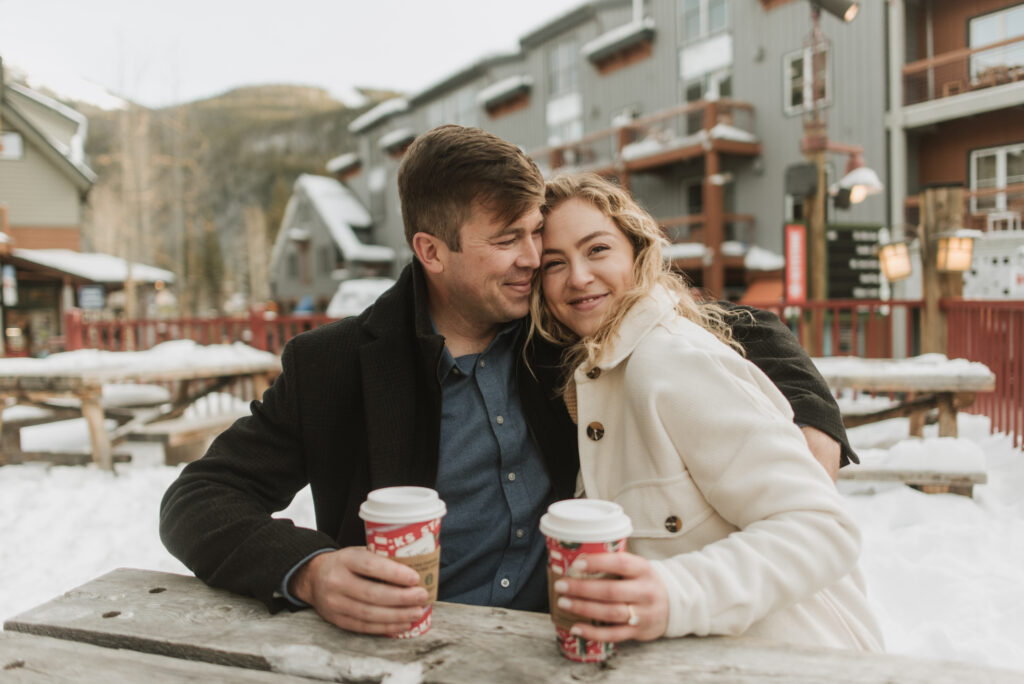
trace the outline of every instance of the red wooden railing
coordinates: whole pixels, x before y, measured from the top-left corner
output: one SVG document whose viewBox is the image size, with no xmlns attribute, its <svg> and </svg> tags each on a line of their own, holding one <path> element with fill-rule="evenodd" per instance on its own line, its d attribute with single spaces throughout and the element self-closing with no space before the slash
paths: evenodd
<svg viewBox="0 0 1024 684">
<path fill-rule="evenodd" d="M 979 394 L 976 403 L 966 410 L 990 417 L 993 431 L 1012 433 L 1015 444 L 1024 448 L 1024 301 L 983 301 L 947 299 L 940 303 L 947 316 L 948 356 L 982 362 L 997 374 L 996 391 Z M 920 353 L 921 312 L 924 304 L 919 300 L 832 300 L 819 302 L 789 303 L 772 302 L 754 303 L 758 307 L 775 312 L 787 323 L 807 349 L 809 339 L 817 340 L 817 348 L 807 350 L 814 356 L 854 355 L 869 358 L 909 357 Z M 242 342 L 279 355 L 290 338 L 335 320 L 325 315 L 273 316 L 257 311 L 240 318 L 171 319 L 85 322 L 79 310 L 71 310 L 65 317 L 66 349 L 91 348 L 124 351 L 131 331 L 135 349 L 146 349 L 166 340 L 191 339 L 204 344 Z"/>
<path fill-rule="evenodd" d="M 1012 434 L 1015 446 L 1024 447 L 1024 301 L 977 301 L 955 299 L 942 301 L 942 306 L 947 315 L 948 333 L 948 356 L 965 358 L 984 363 L 996 374 L 996 391 L 979 394 L 976 403 L 966 410 L 988 416 L 991 420 L 993 431 Z"/>
<path fill-rule="evenodd" d="M 228 344 L 240 341 L 256 348 L 280 354 L 286 342 L 296 335 L 332 322 L 335 318 L 321 314 L 280 316 L 256 310 L 243 317 L 190 318 L 86 321 L 79 309 L 71 309 L 64 316 L 66 350 L 89 348 L 113 351 L 144 350 L 169 340 L 190 339 L 203 344 Z"/>
</svg>

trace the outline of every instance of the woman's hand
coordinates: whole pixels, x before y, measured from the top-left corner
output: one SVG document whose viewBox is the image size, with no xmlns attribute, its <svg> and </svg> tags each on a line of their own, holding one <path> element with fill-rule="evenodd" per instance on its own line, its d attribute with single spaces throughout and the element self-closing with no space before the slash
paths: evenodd
<svg viewBox="0 0 1024 684">
<path fill-rule="evenodd" d="M 570 567 L 570 573 L 606 573 L 620 577 L 620 579 L 591 579 L 563 577 L 554 584 L 559 606 L 580 616 L 606 623 L 603 627 L 577 622 L 572 628 L 572 633 L 583 638 L 611 642 L 618 642 L 630 639 L 646 641 L 664 636 L 668 622 L 668 594 L 660 578 L 647 559 L 631 553 L 622 552 L 580 555 Z"/>
</svg>

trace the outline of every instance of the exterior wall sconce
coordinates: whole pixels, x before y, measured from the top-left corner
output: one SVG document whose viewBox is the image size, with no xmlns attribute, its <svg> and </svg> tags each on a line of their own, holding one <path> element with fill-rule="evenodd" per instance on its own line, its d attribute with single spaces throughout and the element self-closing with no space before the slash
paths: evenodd
<svg viewBox="0 0 1024 684">
<path fill-rule="evenodd" d="M 937 236 L 936 266 L 939 271 L 950 272 L 962 272 L 968 270 L 971 265 L 974 239 L 982 237 L 982 233 L 976 230 L 960 229 L 948 233 L 944 233 Z"/>
<path fill-rule="evenodd" d="M 822 9 L 843 21 L 849 23 L 857 16 L 859 9 L 859 3 L 855 1 L 843 0 L 811 0 L 813 7 Z"/>
<path fill-rule="evenodd" d="M 863 154 L 859 151 L 850 152 L 844 176 L 829 188 L 830 195 L 835 198 L 834 203 L 836 208 L 845 209 L 851 205 L 860 203 L 868 196 L 884 192 L 884 187 L 876 171 L 864 165 Z"/>
</svg>

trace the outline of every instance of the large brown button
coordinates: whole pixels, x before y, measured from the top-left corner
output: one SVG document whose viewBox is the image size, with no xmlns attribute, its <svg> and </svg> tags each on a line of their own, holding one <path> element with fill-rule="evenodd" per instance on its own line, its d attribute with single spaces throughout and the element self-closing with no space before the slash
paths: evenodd
<svg viewBox="0 0 1024 684">
<path fill-rule="evenodd" d="M 678 532 L 681 526 L 681 521 L 677 516 L 673 515 L 666 518 L 665 523 L 665 527 L 669 532 L 673 533 Z"/>
<path fill-rule="evenodd" d="M 604 434 L 604 426 L 599 422 L 591 422 L 587 427 L 587 434 L 590 439 L 594 441 L 600 440 Z"/>
<path fill-rule="evenodd" d="M 601 374 L 601 369 L 598 367 L 594 367 L 586 373 L 587 377 L 591 379 L 597 379 Z"/>
</svg>

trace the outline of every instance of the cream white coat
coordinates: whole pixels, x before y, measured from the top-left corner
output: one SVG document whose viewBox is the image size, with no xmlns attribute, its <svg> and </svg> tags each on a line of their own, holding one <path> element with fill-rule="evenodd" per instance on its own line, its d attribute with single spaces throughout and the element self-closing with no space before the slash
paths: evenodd
<svg viewBox="0 0 1024 684">
<path fill-rule="evenodd" d="M 867 603 L 857 565 L 860 535 L 826 471 L 814 460 L 782 394 L 762 372 L 701 327 L 675 314 L 670 294 L 659 290 L 633 307 L 616 339 L 601 359 L 599 372 L 583 367 L 575 373 L 582 486 L 587 496 L 619 502 L 635 524 L 628 550 L 652 560 L 671 597 L 667 636 L 742 635 L 782 642 L 881 651 L 882 635 Z"/>
</svg>

